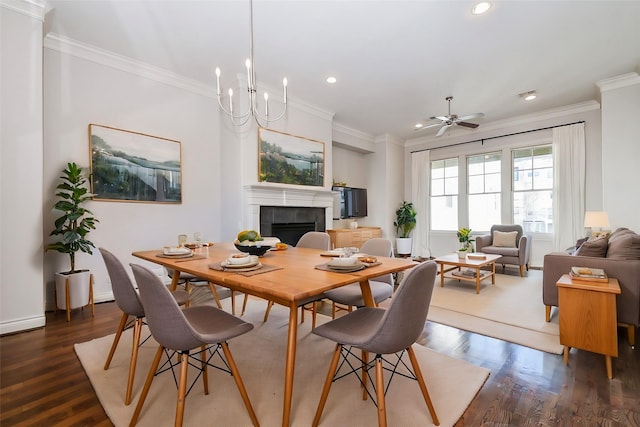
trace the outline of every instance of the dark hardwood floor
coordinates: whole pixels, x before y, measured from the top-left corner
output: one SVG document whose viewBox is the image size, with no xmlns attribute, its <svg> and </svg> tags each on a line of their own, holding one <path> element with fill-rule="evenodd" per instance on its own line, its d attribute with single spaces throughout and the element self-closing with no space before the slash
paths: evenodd
<svg viewBox="0 0 640 427">
<path fill-rule="evenodd" d="M 490 369 L 491 375 L 456 426 L 640 426 L 640 349 L 633 350 L 629 347 L 624 329 L 619 330 L 619 357 L 613 361 L 614 377 L 611 381 L 606 376 L 604 357 L 584 351 L 572 350 L 569 365 L 565 367 L 562 357 L 428 322 L 424 335 L 427 346 L 439 352 Z M 71 322 L 67 323 L 64 313 L 47 313 L 47 326 L 41 329 L 0 337 L 0 426 L 111 426 L 73 350 L 73 344 L 114 333 L 121 314 L 115 303 L 96 304 L 96 315 L 93 319 L 89 310 L 73 310 Z"/>
</svg>

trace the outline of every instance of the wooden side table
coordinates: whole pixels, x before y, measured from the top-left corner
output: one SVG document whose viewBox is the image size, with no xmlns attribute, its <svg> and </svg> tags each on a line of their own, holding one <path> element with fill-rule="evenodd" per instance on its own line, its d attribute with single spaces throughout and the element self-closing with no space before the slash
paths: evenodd
<svg viewBox="0 0 640 427">
<path fill-rule="evenodd" d="M 605 355 L 606 368 L 608 378 L 612 379 L 612 366 L 611 357 L 618 357 L 616 306 L 616 294 L 622 293 L 617 279 L 610 277 L 608 283 L 573 280 L 567 273 L 557 281 L 558 293 L 560 342 L 564 347 L 564 363 L 568 364 L 569 348 L 573 347 Z"/>
</svg>

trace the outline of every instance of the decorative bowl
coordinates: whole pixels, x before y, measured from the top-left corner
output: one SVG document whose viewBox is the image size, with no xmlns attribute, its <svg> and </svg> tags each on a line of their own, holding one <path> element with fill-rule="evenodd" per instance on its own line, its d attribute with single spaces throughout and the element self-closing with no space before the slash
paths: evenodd
<svg viewBox="0 0 640 427">
<path fill-rule="evenodd" d="M 236 253 L 232 254 L 227 258 L 227 262 L 230 264 L 238 265 L 249 264 L 251 261 L 251 255 L 245 252 L 241 252 L 243 253 Z"/>
<path fill-rule="evenodd" d="M 356 265 L 356 264 L 358 260 L 356 257 L 340 257 L 338 258 L 334 258 L 327 264 L 330 266 L 343 267 Z"/>
<path fill-rule="evenodd" d="M 252 245 L 245 245 L 241 244 L 236 241 L 234 244 L 237 249 L 242 252 L 248 253 L 251 255 L 263 256 L 271 247 L 270 245 L 256 245 L 254 241 Z M 258 244 L 261 242 L 256 242 L 258 243 Z"/>
</svg>

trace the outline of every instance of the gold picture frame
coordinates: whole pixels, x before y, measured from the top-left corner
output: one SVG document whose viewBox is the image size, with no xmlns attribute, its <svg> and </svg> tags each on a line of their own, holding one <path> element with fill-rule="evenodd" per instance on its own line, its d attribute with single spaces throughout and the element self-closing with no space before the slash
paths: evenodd
<svg viewBox="0 0 640 427">
<path fill-rule="evenodd" d="M 325 146 L 323 142 L 265 128 L 259 128 L 258 137 L 259 154 L 258 171 L 258 181 L 295 185 L 318 186 L 324 186 L 324 166 Z"/>
<path fill-rule="evenodd" d="M 178 204 L 182 203 L 181 180 L 181 143 L 174 140 L 97 124 L 89 124 L 90 160 L 91 178 L 90 176 L 91 191 L 94 195 L 94 200 L 130 202 L 173 203 Z"/>
</svg>

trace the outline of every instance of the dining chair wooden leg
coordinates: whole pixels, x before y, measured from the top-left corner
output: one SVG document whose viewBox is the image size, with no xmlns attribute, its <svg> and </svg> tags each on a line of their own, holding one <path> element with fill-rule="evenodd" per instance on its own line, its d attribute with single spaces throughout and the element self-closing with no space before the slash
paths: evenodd
<svg viewBox="0 0 640 427">
<path fill-rule="evenodd" d="M 315 329 L 316 325 L 317 306 L 317 302 L 315 301 L 313 302 L 312 303 L 312 329 Z"/>
<path fill-rule="evenodd" d="M 362 377 L 362 381 L 361 386 L 363 389 L 363 397 L 362 395 L 363 400 L 367 400 L 368 398 L 367 385 L 367 376 L 368 378 L 367 372 L 368 356 L 368 352 L 363 350 L 361 355 L 362 361 L 362 371 L 361 373 Z"/>
<path fill-rule="evenodd" d="M 140 415 L 140 413 L 145 401 L 152 382 L 155 376 L 156 371 L 163 353 L 164 347 L 159 346 L 153 361 L 149 369 L 147 377 L 137 404 L 129 425 L 131 427 L 135 426 Z"/>
<path fill-rule="evenodd" d="M 184 410 L 187 384 L 187 378 L 189 363 L 189 351 L 185 352 L 181 352 L 180 355 L 181 362 L 180 365 L 180 373 L 178 386 L 177 399 L 174 427 L 181 427 L 183 423 Z"/>
<path fill-rule="evenodd" d="M 208 285 L 213 295 L 216 302 L 218 308 L 221 309 L 223 308 L 218 294 L 215 286 L 212 282 L 208 282 Z"/>
<path fill-rule="evenodd" d="M 201 347 L 201 364 L 203 383 L 204 390 L 204 394 L 207 395 L 209 394 L 208 383 L 208 377 L 207 352 L 206 353 L 207 347 L 208 346 L 204 345 L 202 346 Z"/>
<path fill-rule="evenodd" d="M 245 292 L 241 314 L 242 315 L 244 315 L 246 310 L 247 305 L 249 296 Z"/>
<path fill-rule="evenodd" d="M 407 350 L 414 372 L 418 382 L 426 404 L 429 410 L 433 422 L 436 426 L 440 425 L 437 415 L 429 394 L 425 383 L 423 378 L 422 373 L 416 358 L 413 348 L 409 347 Z"/>
<path fill-rule="evenodd" d="M 247 392 L 236 365 L 234 360 L 229 349 L 227 342 L 222 342 L 221 344 L 224 354 L 237 386 L 245 405 L 254 426 L 259 427 L 259 423 L 248 396 Z"/>
<path fill-rule="evenodd" d="M 132 350 L 128 378 L 126 391 L 125 398 L 125 405 L 130 405 L 132 398 L 132 390 L 134 381 L 140 341 L 143 323 L 143 318 L 136 318 L 134 325 L 134 328 L 132 342 Z"/>
<path fill-rule="evenodd" d="M 375 364 L 376 368 L 376 393 L 377 401 L 378 423 L 379 427 L 387 427 L 386 412 L 386 408 L 384 390 L 384 379 L 382 361 L 382 357 L 379 355 L 377 355 Z"/>
<path fill-rule="evenodd" d="M 107 370 L 109 367 L 116 349 L 123 331 L 129 316 L 123 312 L 122 316 L 115 335 L 111 348 L 104 366 L 104 370 Z"/>
<path fill-rule="evenodd" d="M 235 291 L 231 290 L 231 298 L 230 296 L 231 302 L 231 306 L 232 314 L 235 315 Z"/>
<path fill-rule="evenodd" d="M 333 380 L 335 374 L 337 370 L 338 364 L 341 354 L 342 347 L 340 344 L 336 344 L 336 345 L 329 369 L 322 392 L 321 396 L 313 421 L 312 426 L 317 427 L 323 411 Z"/>
<path fill-rule="evenodd" d="M 268 301 L 268 304 L 265 313 L 263 321 L 266 322 L 268 319 L 269 314 L 272 307 L 274 303 L 272 301 Z"/>
</svg>

